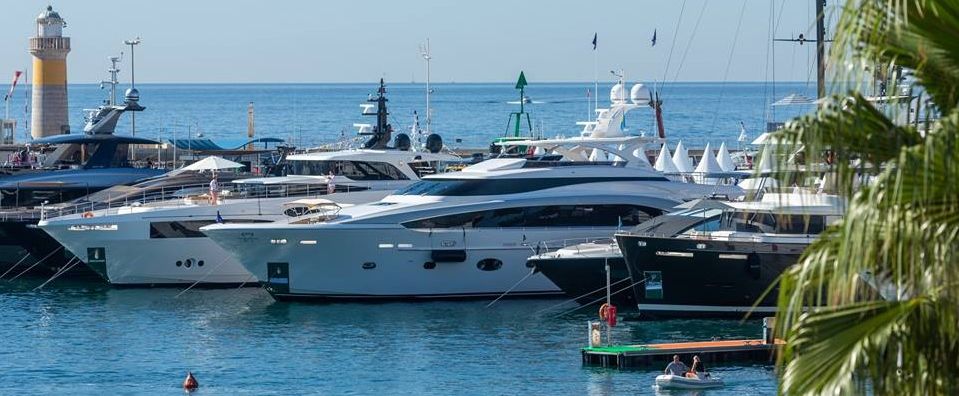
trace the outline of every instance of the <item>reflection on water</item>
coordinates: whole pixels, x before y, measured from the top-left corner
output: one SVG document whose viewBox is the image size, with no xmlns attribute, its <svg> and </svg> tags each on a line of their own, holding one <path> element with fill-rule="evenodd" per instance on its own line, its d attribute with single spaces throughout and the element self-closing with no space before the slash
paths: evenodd
<svg viewBox="0 0 959 396">
<path fill-rule="evenodd" d="M 202 384 L 202 394 L 289 394 L 302 392 L 380 394 L 408 393 L 423 394 L 578 394 L 599 395 L 652 394 L 653 379 L 662 369 L 624 371 L 581 366 L 579 348 L 586 343 L 586 321 L 595 318 L 594 308 L 558 317 L 533 313 L 556 304 L 557 300 L 505 300 L 485 309 L 487 301 L 359 304 L 322 304 L 276 303 L 261 289 L 192 290 L 176 298 L 181 289 L 113 289 L 108 286 L 58 281 L 39 292 L 30 291 L 44 279 L 27 279 L 11 283 L 0 281 L 0 335 L 9 341 L 0 345 L 0 373 L 17 380 L 0 382 L 0 395 L 21 391 L 21 384 L 32 384 L 28 393 L 101 394 L 105 383 L 116 393 L 175 393 L 187 370 L 192 370 Z M 720 337 L 757 337 L 759 322 L 687 320 L 664 322 L 624 322 L 612 332 L 617 342 L 649 342 Z M 766 366 L 713 365 L 712 374 L 726 379 L 727 387 L 707 394 L 767 394 L 775 392 L 775 374 Z"/>
</svg>

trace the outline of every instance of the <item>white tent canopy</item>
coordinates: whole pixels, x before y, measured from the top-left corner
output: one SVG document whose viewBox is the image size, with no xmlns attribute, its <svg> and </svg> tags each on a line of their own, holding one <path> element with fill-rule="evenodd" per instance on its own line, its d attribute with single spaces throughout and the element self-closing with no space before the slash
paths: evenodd
<svg viewBox="0 0 959 396">
<path fill-rule="evenodd" d="M 692 163 L 689 156 L 688 151 L 681 140 L 674 151 L 673 156 L 673 161 L 678 171 L 684 173 L 692 172 L 693 170 Z"/>
<path fill-rule="evenodd" d="M 703 155 L 703 156 L 699 163 L 694 171 L 694 180 L 698 183 L 713 183 L 717 181 L 716 179 L 707 177 L 708 174 L 719 173 L 723 173 L 723 169 L 721 168 L 712 151 L 710 144 L 708 142 Z"/>
<path fill-rule="evenodd" d="M 720 147 L 718 152 L 717 159 L 718 162 L 723 171 L 728 172 L 735 171 L 736 167 L 730 155 L 724 141 Z"/>
<path fill-rule="evenodd" d="M 669 174 L 674 173 L 680 173 L 676 166 L 672 158 L 668 149 L 668 146 L 664 143 L 659 154 L 655 163 L 654 168 L 658 171 Z"/>
<path fill-rule="evenodd" d="M 708 142 L 701 160 L 693 172 L 697 173 L 720 173 L 724 172 L 712 151 L 709 143 Z"/>
<path fill-rule="evenodd" d="M 216 156 L 209 156 L 192 164 L 180 169 L 182 171 L 218 170 L 241 168 L 245 165 Z"/>
</svg>

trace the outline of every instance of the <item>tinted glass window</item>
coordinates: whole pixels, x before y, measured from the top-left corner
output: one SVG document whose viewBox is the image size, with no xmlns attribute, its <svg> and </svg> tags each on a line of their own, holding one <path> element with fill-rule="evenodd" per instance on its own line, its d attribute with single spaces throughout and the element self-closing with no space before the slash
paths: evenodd
<svg viewBox="0 0 959 396">
<path fill-rule="evenodd" d="M 406 228 L 499 228 L 522 227 L 601 227 L 634 226 L 662 213 L 660 210 L 632 205 L 553 205 L 547 206 L 496 209 L 440 216 L 403 223 Z"/>
<path fill-rule="evenodd" d="M 494 195 L 521 193 L 572 185 L 599 182 L 597 178 L 553 178 L 547 179 L 526 178 L 522 179 L 488 179 L 466 180 L 445 179 L 439 180 L 421 180 L 394 194 L 399 195 L 459 196 Z M 621 178 L 605 178 L 601 181 L 666 181 L 664 177 L 623 177 Z"/>
<path fill-rule="evenodd" d="M 210 225 L 216 223 L 216 220 L 209 220 L 172 221 L 168 222 L 150 222 L 150 238 L 187 238 L 206 237 L 199 229 L 204 226 Z M 271 222 L 268 220 L 231 220 L 224 221 L 224 223 L 258 223 Z"/>
<path fill-rule="evenodd" d="M 331 173 L 337 176 L 344 176 L 354 180 L 404 180 L 409 179 L 401 171 L 391 164 L 379 162 L 351 161 L 290 161 L 293 169 L 293 174 L 300 175 L 328 175 Z"/>
</svg>

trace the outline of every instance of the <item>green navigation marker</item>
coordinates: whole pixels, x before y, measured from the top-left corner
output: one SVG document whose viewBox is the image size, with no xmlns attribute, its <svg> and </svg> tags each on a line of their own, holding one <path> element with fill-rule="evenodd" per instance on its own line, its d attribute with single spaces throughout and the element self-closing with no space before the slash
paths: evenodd
<svg viewBox="0 0 959 396">
<path fill-rule="evenodd" d="M 523 71 L 521 71 L 515 88 L 518 89 L 524 89 L 524 87 L 528 85 Z"/>
</svg>

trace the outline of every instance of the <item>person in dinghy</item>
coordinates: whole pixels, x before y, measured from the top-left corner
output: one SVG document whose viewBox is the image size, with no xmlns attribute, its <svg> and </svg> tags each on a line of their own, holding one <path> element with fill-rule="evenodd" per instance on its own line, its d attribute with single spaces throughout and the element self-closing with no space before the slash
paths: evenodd
<svg viewBox="0 0 959 396">
<path fill-rule="evenodd" d="M 679 355 L 673 355 L 673 361 L 668 364 L 664 370 L 664 374 L 669 375 L 679 376 L 681 377 L 687 374 L 688 369 L 686 365 L 681 361 Z"/>
<path fill-rule="evenodd" d="M 689 372 L 685 373 L 686 378 L 701 379 L 705 379 L 709 378 L 709 374 L 706 370 L 704 365 L 697 355 L 693 357 L 693 363 L 689 370 Z"/>
</svg>

